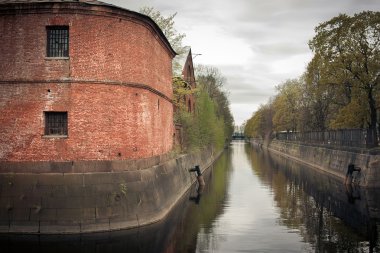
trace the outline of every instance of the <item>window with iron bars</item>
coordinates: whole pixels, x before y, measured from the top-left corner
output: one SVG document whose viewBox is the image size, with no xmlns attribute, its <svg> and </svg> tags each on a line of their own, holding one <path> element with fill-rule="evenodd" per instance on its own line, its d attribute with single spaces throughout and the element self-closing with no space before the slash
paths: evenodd
<svg viewBox="0 0 380 253">
<path fill-rule="evenodd" d="M 44 112 L 45 118 L 45 135 L 52 135 L 67 136 L 68 130 L 68 121 L 67 112 Z"/>
<path fill-rule="evenodd" d="M 69 27 L 67 26 L 47 26 L 47 57 L 69 57 Z"/>
</svg>

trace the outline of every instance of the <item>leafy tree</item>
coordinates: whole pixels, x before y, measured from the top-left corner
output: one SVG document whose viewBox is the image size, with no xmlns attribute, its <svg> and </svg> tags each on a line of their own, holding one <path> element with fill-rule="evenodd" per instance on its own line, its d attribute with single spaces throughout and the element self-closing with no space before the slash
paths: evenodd
<svg viewBox="0 0 380 253">
<path fill-rule="evenodd" d="M 286 81 L 286 82 L 281 85 L 277 86 L 278 94 L 274 100 L 273 106 L 274 110 L 273 123 L 276 131 L 285 131 L 283 130 L 291 131 L 297 131 L 297 123 L 299 116 L 299 106 L 301 95 L 300 81 L 296 79 Z"/>
<path fill-rule="evenodd" d="M 182 40 L 185 36 L 185 34 L 178 33 L 174 27 L 174 19 L 176 13 L 165 17 L 159 12 L 150 7 L 143 7 L 140 12 L 152 18 L 159 26 L 175 51 L 179 54 L 173 61 L 173 71 L 175 76 L 173 78 L 173 103 L 176 108 L 174 118 L 176 122 L 181 124 L 184 130 L 184 143 L 183 148 L 186 150 L 191 150 L 203 148 L 206 146 L 212 145 L 219 149 L 223 147 L 226 141 L 232 136 L 233 128 L 233 118 L 229 108 L 229 103 L 227 94 L 223 89 L 223 84 L 225 80 L 218 69 L 207 66 L 203 66 L 197 70 L 197 83 L 199 88 L 195 89 L 191 89 L 184 79 L 181 77 L 182 67 L 179 63 L 182 57 L 187 57 L 188 47 L 182 45 Z M 183 98 L 188 95 L 196 96 L 195 113 L 190 113 L 186 110 L 186 106 L 183 102 Z"/>
<path fill-rule="evenodd" d="M 335 129 L 342 129 L 359 128 L 363 128 L 363 123 L 367 116 L 366 110 L 364 110 L 365 105 L 359 103 L 361 102 L 356 99 L 353 99 L 349 104 L 341 108 L 337 114 L 334 120 L 332 120 L 330 124 L 330 128 Z"/>
<path fill-rule="evenodd" d="M 183 33 L 179 33 L 174 26 L 175 24 L 174 19 L 177 13 L 172 14 L 167 17 L 163 16 L 160 11 L 156 10 L 152 7 L 142 7 L 139 12 L 150 17 L 159 26 L 171 45 L 178 55 L 174 58 L 173 63 L 173 73 L 178 76 L 181 76 L 182 66 L 179 64 L 182 58 L 188 56 L 185 54 L 189 51 L 189 47 L 182 44 L 182 40 L 187 36 Z"/>
<path fill-rule="evenodd" d="M 226 123 L 223 117 L 217 117 L 217 104 L 209 97 L 207 92 L 203 89 L 200 89 L 197 93 L 196 98 L 197 102 L 195 108 L 195 115 L 184 110 L 179 111 L 178 114 L 179 121 L 182 125 L 185 133 L 184 136 L 184 150 L 194 150 L 209 146 L 213 146 L 218 150 L 222 149 L 226 141 L 232 134 L 232 132 L 227 132 L 228 128 Z"/>
<path fill-rule="evenodd" d="M 201 83 L 206 92 L 207 92 L 212 99 L 217 99 L 217 97 L 222 93 L 220 93 L 225 82 L 226 81 L 224 77 L 223 77 L 218 69 L 214 67 L 205 65 L 198 65 L 195 69 L 198 82 Z"/>
<path fill-rule="evenodd" d="M 330 114 L 333 109 L 333 103 L 338 103 L 342 95 L 341 91 L 337 89 L 336 85 L 331 85 L 321 82 L 320 58 L 314 57 L 312 61 L 308 65 L 306 72 L 301 78 L 303 79 L 303 99 L 304 105 L 302 109 L 305 115 L 302 118 L 302 120 L 306 129 L 303 130 L 321 131 L 325 131 L 328 126 L 328 122 L 330 119 Z M 339 102 L 345 104 L 348 102 Z"/>
<path fill-rule="evenodd" d="M 321 24 L 315 29 L 316 33 L 315 37 L 308 43 L 310 47 L 320 61 L 319 69 L 322 83 L 333 85 L 347 91 L 349 100 L 354 96 L 359 100 L 366 101 L 366 109 L 369 115 L 368 128 L 373 131 L 375 141 L 377 142 L 377 133 L 376 129 L 378 121 L 377 114 L 379 97 L 380 75 L 380 12 L 365 11 L 351 17 L 345 14 L 341 14 L 328 21 Z"/>
<path fill-rule="evenodd" d="M 180 111 L 187 110 L 186 104 L 185 103 L 184 98 L 189 95 L 195 95 L 198 90 L 197 88 L 191 88 L 187 82 L 181 77 L 175 76 L 172 81 L 173 91 L 173 103 L 177 111 L 180 110 Z"/>
<path fill-rule="evenodd" d="M 264 139 L 267 143 L 268 142 L 270 138 L 273 131 L 273 125 L 272 120 L 274 111 L 273 108 L 273 104 L 271 100 L 270 102 L 264 105 L 261 105 L 260 107 L 246 123 L 245 126 L 244 132 L 245 136 L 249 137 L 258 138 Z"/>
<path fill-rule="evenodd" d="M 196 70 L 197 82 L 208 95 L 212 99 L 216 105 L 216 112 L 219 119 L 222 118 L 224 122 L 225 132 L 227 136 L 231 136 L 233 132 L 234 119 L 230 110 L 228 97 L 228 93 L 222 89 L 226 80 L 221 74 L 219 70 L 215 67 L 202 65 L 197 65 Z"/>
</svg>

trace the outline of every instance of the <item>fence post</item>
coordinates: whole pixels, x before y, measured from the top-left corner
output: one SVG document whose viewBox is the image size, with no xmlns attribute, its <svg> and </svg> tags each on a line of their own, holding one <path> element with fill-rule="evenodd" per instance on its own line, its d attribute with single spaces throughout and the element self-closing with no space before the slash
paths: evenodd
<svg viewBox="0 0 380 253">
<path fill-rule="evenodd" d="M 373 148 L 374 146 L 374 137 L 373 130 L 369 129 L 367 129 L 366 134 L 366 139 L 365 137 L 366 144 L 366 148 Z"/>
</svg>

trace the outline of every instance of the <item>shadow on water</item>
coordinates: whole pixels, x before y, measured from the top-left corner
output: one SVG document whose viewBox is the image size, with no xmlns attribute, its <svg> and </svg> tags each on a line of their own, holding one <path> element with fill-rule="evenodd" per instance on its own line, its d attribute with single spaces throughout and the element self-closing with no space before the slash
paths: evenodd
<svg viewBox="0 0 380 253">
<path fill-rule="evenodd" d="M 252 165 L 253 172 L 259 177 L 262 182 L 271 188 L 275 202 L 280 212 L 280 223 L 290 229 L 298 230 L 304 241 L 312 245 L 316 252 L 380 252 L 379 234 L 380 222 L 380 189 L 363 189 L 356 187 L 344 185 L 343 180 L 327 175 L 308 167 L 261 149 L 252 148 L 247 144 L 245 151 Z"/>
<path fill-rule="evenodd" d="M 98 233 L 75 235 L 12 235 L 6 234 L 0 235 L 1 252 L 23 252 L 27 251 L 40 252 L 108 252 L 112 253 L 123 252 L 146 253 L 163 252 L 167 253 L 176 252 L 195 252 L 197 244 L 197 235 L 201 229 L 206 231 L 210 230 L 213 221 L 223 210 L 223 203 L 226 197 L 230 164 L 230 152 L 224 152 L 221 156 L 204 175 L 206 186 L 200 189 L 196 183 L 176 206 L 166 219 L 161 222 L 137 229 L 102 233 Z"/>
</svg>

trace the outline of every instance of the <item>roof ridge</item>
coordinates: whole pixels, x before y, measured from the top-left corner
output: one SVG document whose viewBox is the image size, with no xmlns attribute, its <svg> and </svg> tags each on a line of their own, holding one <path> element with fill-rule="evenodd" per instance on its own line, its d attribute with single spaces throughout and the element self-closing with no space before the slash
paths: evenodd
<svg viewBox="0 0 380 253">
<path fill-rule="evenodd" d="M 96 0 L 0 0 L 0 4 L 4 4 L 19 3 L 40 3 L 57 2 L 81 2 L 90 4 L 109 5 L 109 4 Z"/>
</svg>

